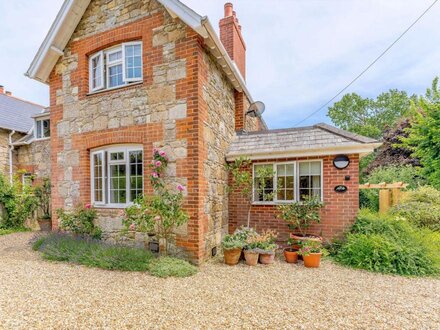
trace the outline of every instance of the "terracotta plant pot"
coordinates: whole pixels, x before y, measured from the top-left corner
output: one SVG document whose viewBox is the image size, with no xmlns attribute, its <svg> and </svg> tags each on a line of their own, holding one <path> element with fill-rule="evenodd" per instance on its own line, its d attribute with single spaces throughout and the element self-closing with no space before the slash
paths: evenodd
<svg viewBox="0 0 440 330">
<path fill-rule="evenodd" d="M 306 256 L 303 256 L 304 264 L 305 267 L 310 268 L 317 268 L 321 265 L 320 264 L 322 253 L 312 253 Z"/>
<path fill-rule="evenodd" d="M 291 233 L 290 235 L 290 239 L 291 238 L 298 241 L 307 241 L 305 240 L 313 241 L 317 241 L 322 242 L 323 240 L 324 239 L 320 236 L 314 235 L 305 234 L 307 235 L 295 234 Z"/>
<path fill-rule="evenodd" d="M 254 251 L 246 251 L 245 249 L 244 254 L 246 262 L 247 265 L 252 266 L 256 266 L 258 263 L 259 257 L 259 253 Z"/>
<path fill-rule="evenodd" d="M 50 219 L 38 219 L 37 221 L 39 225 L 41 231 L 51 231 L 52 229 L 52 223 Z"/>
<path fill-rule="evenodd" d="M 260 263 L 263 264 L 272 264 L 274 262 L 275 254 L 276 253 L 263 254 L 265 253 L 260 253 L 259 258 Z"/>
<path fill-rule="evenodd" d="M 242 249 L 238 248 L 237 249 L 225 250 L 224 251 L 224 260 L 225 264 L 230 265 L 237 265 L 239 261 Z"/>
<path fill-rule="evenodd" d="M 298 261 L 298 255 L 297 250 L 295 250 L 292 248 L 288 248 L 284 249 L 284 256 L 287 263 L 297 263 Z"/>
</svg>

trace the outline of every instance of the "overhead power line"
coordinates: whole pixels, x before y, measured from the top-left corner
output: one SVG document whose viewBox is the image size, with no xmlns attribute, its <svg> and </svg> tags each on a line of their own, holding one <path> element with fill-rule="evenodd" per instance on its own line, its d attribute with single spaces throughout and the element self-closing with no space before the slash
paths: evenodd
<svg viewBox="0 0 440 330">
<path fill-rule="evenodd" d="M 390 51 L 392 47 L 398 43 L 421 19 L 430 11 L 439 0 L 435 0 L 408 28 L 391 44 L 372 62 L 358 75 L 348 84 L 342 89 L 333 97 L 319 108 L 310 114 L 305 118 L 294 125 L 295 127 L 301 124 L 319 112 L 326 107 L 344 92 L 351 86 L 360 78 L 372 67 L 386 54 Z"/>
</svg>

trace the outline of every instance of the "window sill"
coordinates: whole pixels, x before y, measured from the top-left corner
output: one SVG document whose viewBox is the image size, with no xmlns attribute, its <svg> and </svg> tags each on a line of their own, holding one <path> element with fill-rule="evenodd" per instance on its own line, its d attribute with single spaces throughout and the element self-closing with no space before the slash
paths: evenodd
<svg viewBox="0 0 440 330">
<path fill-rule="evenodd" d="M 47 137 L 43 138 L 35 138 L 35 141 L 45 141 L 50 140 L 50 137 Z"/>
<path fill-rule="evenodd" d="M 119 204 L 115 204 L 113 205 L 93 205 L 93 209 L 94 208 L 98 210 L 100 209 L 111 210 L 123 210 L 131 206 L 133 204 L 123 204 L 125 205 Z"/>
<path fill-rule="evenodd" d="M 91 96 L 103 93 L 112 91 L 119 90 L 142 84 L 143 84 L 143 80 L 139 80 L 141 81 L 133 82 L 129 83 L 125 85 L 115 87 L 104 89 L 91 92 L 88 93 L 87 96 Z"/>
</svg>

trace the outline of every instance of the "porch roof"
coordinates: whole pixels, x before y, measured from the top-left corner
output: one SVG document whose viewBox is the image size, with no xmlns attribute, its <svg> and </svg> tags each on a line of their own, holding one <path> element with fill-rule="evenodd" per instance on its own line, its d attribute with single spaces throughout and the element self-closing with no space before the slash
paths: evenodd
<svg viewBox="0 0 440 330">
<path fill-rule="evenodd" d="M 245 157 L 254 160 L 296 157 L 320 156 L 344 153 L 368 154 L 381 145 L 379 141 L 342 130 L 324 123 L 320 123 L 312 126 L 296 128 L 282 129 L 254 132 L 242 132 L 237 134 L 229 149 L 226 160 L 230 161 L 240 157 Z"/>
</svg>

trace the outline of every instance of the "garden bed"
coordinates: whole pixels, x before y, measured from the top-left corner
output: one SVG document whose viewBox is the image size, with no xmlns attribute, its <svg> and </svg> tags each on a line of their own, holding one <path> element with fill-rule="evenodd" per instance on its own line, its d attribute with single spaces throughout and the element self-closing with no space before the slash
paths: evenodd
<svg viewBox="0 0 440 330">
<path fill-rule="evenodd" d="M 243 264 L 231 268 L 219 261 L 205 264 L 195 276 L 184 278 L 156 278 L 145 272 L 130 272 L 108 271 L 61 262 L 49 262 L 33 251 L 28 243 L 33 233 L 20 233 L 0 237 L 0 312 L 3 329 L 49 328 L 76 328 L 80 323 L 83 328 L 157 328 L 166 329 L 215 328 L 222 329 L 235 328 L 246 329 L 283 328 L 312 329 L 335 328 L 342 329 L 365 328 L 392 328 L 396 329 L 437 328 L 440 323 L 439 308 L 440 280 L 428 278 L 410 278 L 385 275 L 345 268 L 324 260 L 321 269 L 312 269 L 277 261 L 273 265 L 250 267 Z"/>
</svg>

